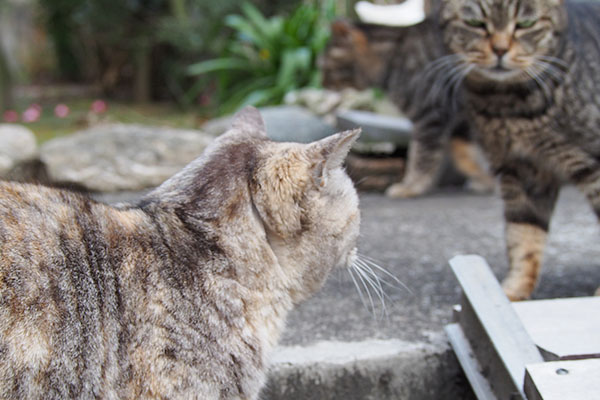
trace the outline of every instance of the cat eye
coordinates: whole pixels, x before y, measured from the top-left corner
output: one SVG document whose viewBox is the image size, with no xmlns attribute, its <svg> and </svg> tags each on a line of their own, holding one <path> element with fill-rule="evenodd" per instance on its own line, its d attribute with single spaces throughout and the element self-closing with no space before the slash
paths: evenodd
<svg viewBox="0 0 600 400">
<path fill-rule="evenodd" d="M 517 22 L 516 27 L 516 28 L 521 29 L 526 29 L 532 27 L 537 21 L 536 19 L 533 19 L 529 20 L 524 20 Z"/>
<path fill-rule="evenodd" d="M 486 28 L 486 24 L 484 21 L 476 19 L 468 19 L 464 21 L 466 24 L 472 27 L 484 29 Z"/>
</svg>

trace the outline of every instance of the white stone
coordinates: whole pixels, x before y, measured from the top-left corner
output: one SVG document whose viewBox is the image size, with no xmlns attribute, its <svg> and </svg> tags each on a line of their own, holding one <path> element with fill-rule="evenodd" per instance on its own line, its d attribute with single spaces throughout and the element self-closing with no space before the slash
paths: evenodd
<svg viewBox="0 0 600 400">
<path fill-rule="evenodd" d="M 27 128 L 21 125 L 13 124 L 0 124 L 0 177 L 6 176 L 14 167 L 23 162 L 34 159 L 37 155 L 37 145 L 35 135 Z"/>
<path fill-rule="evenodd" d="M 89 189 L 104 192 L 128 190 L 138 190 L 159 185 L 201 154 L 215 138 L 200 131 L 125 124 L 111 124 L 98 126 L 67 136 L 54 139 L 44 144 L 40 150 L 40 158 L 45 165 L 50 179 L 55 182 L 76 183 Z"/>
</svg>

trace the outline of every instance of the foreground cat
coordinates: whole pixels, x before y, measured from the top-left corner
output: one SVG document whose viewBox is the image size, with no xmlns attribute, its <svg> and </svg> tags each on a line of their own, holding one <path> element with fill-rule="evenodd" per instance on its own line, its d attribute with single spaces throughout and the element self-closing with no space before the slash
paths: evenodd
<svg viewBox="0 0 600 400">
<path fill-rule="evenodd" d="M 246 108 L 236 116 L 231 130 L 219 139 L 199 158 L 133 206 L 110 207 L 73 193 L 29 185 L 0 182 L 0 398 L 108 398 L 255 399 L 263 382 L 269 351 L 274 347 L 288 312 L 297 303 L 319 289 L 331 268 L 347 266 L 354 262 L 359 225 L 358 195 L 341 165 L 359 131 L 344 132 L 308 145 L 268 141 L 261 117 L 255 109 Z"/>
<path fill-rule="evenodd" d="M 407 169 L 402 182 L 388 188 L 387 195 L 394 197 L 411 197 L 420 195 L 431 189 L 436 182 L 447 153 L 451 156 L 455 166 L 468 178 L 470 187 L 477 191 L 491 191 L 496 184 L 487 169 L 479 148 L 472 142 L 470 129 L 455 90 L 451 65 L 447 57 L 447 51 L 443 44 L 440 30 L 435 17 L 430 17 L 423 22 L 410 27 L 394 27 L 339 21 L 332 24 L 332 37 L 321 62 L 324 86 L 333 89 L 352 87 L 360 89 L 375 87 L 383 89 L 395 103 L 413 122 L 415 127 L 409 149 Z"/>
<path fill-rule="evenodd" d="M 468 119 L 474 123 L 476 137 L 501 182 L 501 190 L 505 205 L 506 235 L 510 271 L 503 283 L 505 291 L 512 300 L 527 299 L 535 286 L 539 272 L 550 219 L 562 183 L 573 183 L 586 195 L 596 215 L 600 217 L 600 98 L 597 93 L 600 86 L 600 48 L 597 41 L 600 36 L 600 4 L 569 2 L 561 0 L 443 0 L 441 18 L 444 41 L 454 55 L 456 76 L 464 79 L 464 97 Z"/>
</svg>

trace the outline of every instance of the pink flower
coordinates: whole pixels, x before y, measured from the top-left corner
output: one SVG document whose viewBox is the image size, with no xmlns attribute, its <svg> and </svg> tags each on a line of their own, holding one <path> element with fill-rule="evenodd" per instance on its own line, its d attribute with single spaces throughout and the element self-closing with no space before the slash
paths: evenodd
<svg viewBox="0 0 600 400">
<path fill-rule="evenodd" d="M 199 100 L 199 104 L 203 106 L 210 104 L 211 100 L 210 96 L 206 94 L 204 94 L 200 96 Z"/>
<path fill-rule="evenodd" d="M 4 112 L 3 117 L 4 121 L 8 123 L 14 123 L 19 121 L 19 114 L 14 110 L 8 110 Z"/>
<path fill-rule="evenodd" d="M 95 100 L 92 104 L 91 106 L 91 110 L 92 112 L 100 114 L 106 112 L 107 108 L 108 108 L 106 102 L 102 100 Z"/>
<path fill-rule="evenodd" d="M 70 112 L 70 110 L 68 106 L 62 103 L 55 106 L 54 113 L 58 118 L 64 118 L 68 116 Z"/>
<path fill-rule="evenodd" d="M 41 108 L 39 105 L 35 104 L 33 105 L 32 105 L 28 108 L 22 113 L 22 118 L 23 122 L 27 123 L 31 123 L 36 121 L 40 119 L 41 113 Z"/>
</svg>

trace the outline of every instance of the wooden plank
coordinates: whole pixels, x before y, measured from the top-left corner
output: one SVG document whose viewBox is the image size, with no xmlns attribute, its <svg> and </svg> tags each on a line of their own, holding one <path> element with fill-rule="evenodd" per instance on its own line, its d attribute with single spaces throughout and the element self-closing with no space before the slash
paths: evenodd
<svg viewBox="0 0 600 400">
<path fill-rule="evenodd" d="M 588 400 L 600 398 L 600 359 L 590 359 L 586 360 L 576 360 L 548 362 L 528 365 L 526 367 L 526 375 L 524 390 L 527 396 L 528 400 Z"/>
<path fill-rule="evenodd" d="M 581 297 L 575 298 L 528 301 L 511 304 L 532 340 L 541 350 L 546 360 L 559 360 L 593 358 L 600 358 L 600 297 Z"/>
<path fill-rule="evenodd" d="M 451 259 L 450 264 L 463 290 L 464 295 L 462 309 L 458 314 L 458 321 L 473 350 L 475 356 L 485 371 L 493 392 L 500 399 L 524 397 L 523 388 L 525 373 L 525 365 L 544 361 L 501 288 L 486 262 L 482 257 L 471 255 L 469 256 L 458 256 Z"/>
<path fill-rule="evenodd" d="M 478 400 L 497 400 L 488 382 L 481 372 L 482 370 L 477 360 L 474 356 L 472 349 L 460 326 L 456 323 L 445 325 L 445 330 L 451 345 L 472 388 Z"/>
</svg>

